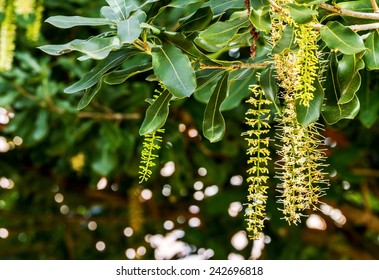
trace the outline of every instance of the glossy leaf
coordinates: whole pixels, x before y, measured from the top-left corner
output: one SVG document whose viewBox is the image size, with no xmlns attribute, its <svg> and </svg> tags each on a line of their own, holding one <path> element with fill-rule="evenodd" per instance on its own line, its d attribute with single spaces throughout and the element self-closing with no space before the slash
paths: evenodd
<svg viewBox="0 0 379 280">
<path fill-rule="evenodd" d="M 197 72 L 197 87 L 194 93 L 194 96 L 197 101 L 204 103 L 208 103 L 211 96 L 214 88 L 218 81 L 225 72 L 224 70 L 220 70 L 216 69 L 218 70 L 204 70 Z"/>
<path fill-rule="evenodd" d="M 301 105 L 299 100 L 297 100 L 296 104 L 297 118 L 300 124 L 304 126 L 307 126 L 318 120 L 320 116 L 322 107 L 324 100 L 324 90 L 321 85 L 317 78 L 314 83 L 315 90 L 314 93 L 314 97 L 310 102 L 309 106 L 305 106 Z"/>
<path fill-rule="evenodd" d="M 211 21 L 213 17 L 213 13 L 211 8 L 208 5 L 207 7 L 201 8 L 196 11 L 196 12 L 189 16 L 180 20 L 179 19 L 180 26 L 177 31 L 188 32 L 195 32 L 200 31 L 207 27 Z"/>
<path fill-rule="evenodd" d="M 120 39 L 120 43 L 122 44 L 126 43 L 129 44 L 135 41 L 140 35 L 142 30 L 140 26 L 140 22 L 138 18 L 134 15 L 132 16 L 126 20 L 120 21 L 117 22 L 117 35 Z"/>
<path fill-rule="evenodd" d="M 250 6 L 251 4 L 252 9 L 257 10 L 262 9 L 264 7 L 269 7 L 270 3 L 269 0 L 256 0 L 254 1 L 250 1 Z"/>
<path fill-rule="evenodd" d="M 45 22 L 49 23 L 59 28 L 65 29 L 67 28 L 71 28 L 75 26 L 96 26 L 107 25 L 111 25 L 114 23 L 113 22 L 107 19 L 101 18 L 93 18 L 77 16 L 53 16 L 48 18 Z"/>
<path fill-rule="evenodd" d="M 225 12 L 226 10 L 235 9 L 245 9 L 244 1 L 236 0 L 230 0 L 226 1 L 222 0 L 210 0 L 210 5 L 215 15 L 221 14 Z"/>
<path fill-rule="evenodd" d="M 275 70 L 270 66 L 269 66 L 264 70 L 262 72 L 260 78 L 260 84 L 263 91 L 267 99 L 271 101 L 275 106 L 276 110 L 280 113 L 281 111 L 280 107 L 280 103 L 277 94 L 279 89 L 276 78 L 275 77 Z"/>
<path fill-rule="evenodd" d="M 295 22 L 299 24 L 305 24 L 310 22 L 311 20 L 312 22 L 313 17 L 317 15 L 317 11 L 314 10 L 306 7 L 307 6 L 292 4 L 294 3 L 290 3 L 288 4 L 287 4 L 290 13 Z"/>
<path fill-rule="evenodd" d="M 263 31 L 268 34 L 270 32 L 271 26 L 270 9 L 268 5 L 267 8 L 264 8 L 256 10 L 251 10 L 251 13 L 249 17 L 250 20 L 254 26 L 255 27 L 260 30 Z"/>
<path fill-rule="evenodd" d="M 147 109 L 145 117 L 139 131 L 140 135 L 144 135 L 153 132 L 162 127 L 165 123 L 167 119 L 169 112 L 169 103 L 172 97 L 172 95 L 169 91 L 165 90 L 160 95 L 148 109 Z"/>
<path fill-rule="evenodd" d="M 89 104 L 95 96 L 100 90 L 102 86 L 102 80 L 100 80 L 95 87 L 93 87 L 86 89 L 84 94 L 80 101 L 79 102 L 77 108 L 77 110 L 81 110 L 88 106 Z"/>
<path fill-rule="evenodd" d="M 152 66 L 151 62 L 150 62 L 138 65 L 129 65 L 131 66 L 125 69 L 114 71 L 104 76 L 104 82 L 111 85 L 119 84 L 123 83 L 128 79 L 133 76 L 147 71 L 152 70 Z"/>
<path fill-rule="evenodd" d="M 131 12 L 136 10 L 139 8 L 134 4 L 133 4 L 127 7 L 126 5 L 126 1 L 124 0 L 105 0 L 112 9 L 114 13 L 118 18 L 120 20 L 126 20 Z"/>
<path fill-rule="evenodd" d="M 340 97 L 340 91 L 337 74 L 338 61 L 335 53 L 331 53 L 328 60 L 328 68 L 326 73 L 325 96 L 325 105 L 322 114 L 326 122 L 331 125 L 343 119 L 352 119 L 359 113 L 360 104 L 358 99 L 355 94 L 354 97 L 350 102 L 343 104 L 339 104 L 338 101 Z"/>
<path fill-rule="evenodd" d="M 235 35 L 238 31 L 240 29 L 248 26 L 248 22 L 246 17 L 238 17 L 231 20 L 224 22 L 217 22 L 206 29 L 200 32 L 198 36 L 195 40 L 196 44 L 205 50 L 211 52 L 215 52 L 220 50 L 225 47 L 228 43 Z"/>
<path fill-rule="evenodd" d="M 295 43 L 295 32 L 293 27 L 287 24 L 283 31 L 282 36 L 278 41 L 274 47 L 273 46 L 272 54 L 278 54 L 285 50 L 285 49 L 289 49 L 293 50 L 297 48 L 297 46 Z"/>
<path fill-rule="evenodd" d="M 182 53 L 178 48 L 171 44 L 167 44 L 161 47 L 154 47 L 152 50 L 152 63 L 153 69 L 155 74 L 164 85 L 175 97 L 180 98 L 187 97 L 191 95 L 196 88 L 196 84 L 195 73 L 187 56 Z"/>
<path fill-rule="evenodd" d="M 353 31 L 349 28 L 344 26 L 339 22 L 333 21 L 334 22 L 329 22 L 321 28 L 321 37 L 328 47 L 334 50 L 338 50 L 345 54 L 354 54 L 365 50 L 364 43 L 360 36 Z"/>
<path fill-rule="evenodd" d="M 221 140 L 225 132 L 225 121 L 220 111 L 220 107 L 227 95 L 228 87 L 228 77 L 229 73 L 225 72 L 218 82 L 207 105 L 204 113 L 203 126 L 203 133 L 206 138 L 211 142 L 216 142 Z"/>
<path fill-rule="evenodd" d="M 367 51 L 365 53 L 363 58 L 365 63 L 368 70 L 378 70 L 379 68 L 379 35 L 378 30 L 376 30 L 371 32 L 371 33 L 365 41 L 365 46 L 367 47 Z"/>
<path fill-rule="evenodd" d="M 91 71 L 87 73 L 77 82 L 70 86 L 63 91 L 66 93 L 72 93 L 87 89 L 91 87 L 97 83 L 106 72 L 115 67 L 119 65 L 128 58 L 134 56 L 138 51 L 124 49 L 113 52 L 107 57 L 101 61 L 100 61 L 98 65 L 94 67 Z"/>
<path fill-rule="evenodd" d="M 344 55 L 343 59 L 338 62 L 337 74 L 338 78 L 340 93 L 340 97 L 338 101 L 339 104 L 344 104 L 349 102 L 353 99 L 355 94 L 358 90 L 361 84 L 361 77 L 359 73 L 359 70 L 363 69 L 365 65 L 362 59 L 357 55 Z"/>
<path fill-rule="evenodd" d="M 41 50 L 46 53 L 50 55 L 57 56 L 68 53 L 75 50 L 76 49 L 72 47 L 71 44 L 80 44 L 85 42 L 87 40 L 75 39 L 74 40 L 68 43 L 64 44 L 50 45 L 46 45 L 38 47 Z"/>
</svg>

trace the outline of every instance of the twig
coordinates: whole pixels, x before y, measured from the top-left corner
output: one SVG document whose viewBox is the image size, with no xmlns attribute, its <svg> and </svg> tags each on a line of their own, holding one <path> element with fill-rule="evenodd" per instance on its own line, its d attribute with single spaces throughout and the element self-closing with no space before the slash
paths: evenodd
<svg viewBox="0 0 379 280">
<path fill-rule="evenodd" d="M 141 117 L 141 115 L 137 113 L 122 114 L 120 113 L 107 113 L 87 112 L 78 112 L 77 115 L 80 118 L 87 118 L 96 119 L 101 120 L 99 119 L 106 120 L 139 120 Z"/>
<path fill-rule="evenodd" d="M 357 12 L 340 8 L 339 7 L 330 5 L 325 3 L 321 3 L 320 6 L 322 8 L 328 10 L 337 14 L 340 14 L 352 17 L 364 19 L 379 20 L 379 13 L 371 13 Z"/>
<path fill-rule="evenodd" d="M 373 7 L 373 9 L 375 13 L 379 13 L 379 8 L 377 2 L 376 4 L 376 0 L 370 0 L 371 3 Z"/>
<path fill-rule="evenodd" d="M 243 69 L 253 68 L 256 69 L 260 69 L 265 68 L 268 64 L 269 66 L 269 62 L 264 62 L 262 63 L 249 63 L 233 64 L 229 66 L 211 65 L 202 65 L 200 66 L 200 70 L 209 69 L 224 69 L 228 70 Z"/>
<path fill-rule="evenodd" d="M 347 26 L 351 29 L 356 32 L 359 31 L 363 31 L 370 30 L 379 29 L 379 23 L 370 23 L 372 24 L 367 24 L 355 25 Z"/>
</svg>

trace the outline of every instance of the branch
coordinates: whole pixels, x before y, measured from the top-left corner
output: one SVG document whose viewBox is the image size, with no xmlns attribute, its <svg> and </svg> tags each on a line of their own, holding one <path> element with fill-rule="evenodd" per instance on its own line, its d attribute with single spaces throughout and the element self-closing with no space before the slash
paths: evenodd
<svg viewBox="0 0 379 280">
<path fill-rule="evenodd" d="M 88 112 L 78 112 L 77 116 L 80 118 L 89 118 L 101 120 L 138 120 L 141 118 L 140 114 L 136 113 L 123 114 L 119 113 L 106 113 Z"/>
<path fill-rule="evenodd" d="M 370 0 L 373 7 L 373 9 L 375 13 L 379 13 L 379 8 L 377 2 L 376 4 L 376 0 Z"/>
<path fill-rule="evenodd" d="M 269 62 L 265 62 L 261 63 L 249 63 L 233 64 L 230 66 L 211 65 L 202 65 L 200 66 L 200 70 L 209 69 L 224 69 L 228 70 L 245 69 L 252 69 L 250 68 L 258 69 L 262 69 L 269 65 Z"/>
<path fill-rule="evenodd" d="M 379 13 L 371 13 L 357 12 L 340 8 L 339 7 L 330 5 L 325 3 L 321 3 L 320 6 L 322 8 L 328 10 L 337 14 L 340 14 L 352 17 L 364 19 L 379 20 Z"/>
</svg>

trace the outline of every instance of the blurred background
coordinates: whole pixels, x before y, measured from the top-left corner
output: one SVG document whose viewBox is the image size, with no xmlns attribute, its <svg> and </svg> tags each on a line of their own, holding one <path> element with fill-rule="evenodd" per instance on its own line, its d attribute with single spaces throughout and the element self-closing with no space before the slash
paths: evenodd
<svg viewBox="0 0 379 280">
<path fill-rule="evenodd" d="M 63 89 L 77 81 L 97 63 L 90 60 L 79 62 L 75 53 L 57 57 L 48 56 L 35 47 L 47 44 L 62 44 L 76 38 L 84 39 L 99 32 L 96 28 L 80 27 L 63 30 L 44 23 L 36 36 L 30 29 L 38 14 L 35 8 L 30 12 L 18 15 L 14 56 L 11 68 L 0 72 L 0 259 L 379 259 L 379 128 L 377 120 L 379 105 L 377 72 L 362 71 L 363 85 L 358 93 L 361 103 L 361 114 L 354 120 L 340 122 L 332 127 L 326 126 L 324 133 L 331 185 L 318 212 L 310 212 L 299 226 L 290 226 L 283 220 L 276 201 L 275 178 L 270 181 L 267 219 L 263 239 L 256 241 L 249 240 L 245 231 L 244 215 L 247 191 L 244 175 L 246 169 L 245 140 L 240 135 L 246 128 L 243 123 L 246 106 L 242 103 L 224 114 L 227 125 L 226 135 L 221 142 L 211 144 L 202 136 L 201 127 L 205 105 L 193 98 L 172 103 L 158 163 L 151 180 L 142 186 L 138 182 L 138 168 L 143 138 L 139 137 L 138 131 L 148 105 L 144 100 L 152 95 L 156 85 L 146 81 L 144 75 L 136 75 L 120 86 L 104 86 L 87 108 L 81 111 L 75 110 L 82 94 L 63 94 Z M 103 0 L 40 1 L 43 20 L 52 15 L 76 15 L 98 17 L 100 7 L 106 4 Z M 1 15 L 3 27 L 5 22 L 3 9 Z M 168 26 L 174 17 L 165 19 Z M 8 41 L 3 35 L 1 45 Z M 249 94 L 246 86 L 242 96 Z M 276 158 L 274 148 L 271 155 Z"/>
</svg>

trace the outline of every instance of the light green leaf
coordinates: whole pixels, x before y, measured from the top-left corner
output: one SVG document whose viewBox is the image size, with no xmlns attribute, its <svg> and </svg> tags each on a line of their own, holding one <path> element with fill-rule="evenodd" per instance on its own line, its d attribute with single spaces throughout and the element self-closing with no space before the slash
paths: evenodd
<svg viewBox="0 0 379 280">
<path fill-rule="evenodd" d="M 367 51 L 365 53 L 363 58 L 365 63 L 368 70 L 378 70 L 379 68 L 379 35 L 378 30 L 376 30 L 372 32 L 371 33 L 365 41 L 365 46 L 367 47 Z"/>
<path fill-rule="evenodd" d="M 339 84 L 340 94 L 341 95 L 338 101 L 339 104 L 344 104 L 349 102 L 353 99 L 361 84 L 361 77 L 359 73 L 359 70 L 363 69 L 365 65 L 362 59 L 361 59 L 358 54 L 355 55 L 344 55 L 343 59 L 338 62 L 337 75 Z"/>
<path fill-rule="evenodd" d="M 140 128 L 139 133 L 141 135 L 143 135 L 151 133 L 162 127 L 165 123 L 167 119 L 169 112 L 169 103 L 172 97 L 172 95 L 169 91 L 165 90 L 161 94 L 147 110 L 144 120 Z"/>
<path fill-rule="evenodd" d="M 114 23 L 113 22 L 107 19 L 101 18 L 93 18 L 77 16 L 53 16 L 48 18 L 45 22 L 49 23 L 59 28 L 66 29 L 66 28 L 70 28 L 76 26 L 96 26 L 107 25 L 111 25 Z"/>
<path fill-rule="evenodd" d="M 174 96 L 178 98 L 189 97 L 193 93 L 196 88 L 196 84 L 195 73 L 187 56 L 183 54 L 180 50 L 172 44 L 167 44 L 161 47 L 156 47 L 152 48 L 152 64 L 155 75 Z"/>
<path fill-rule="evenodd" d="M 252 9 L 257 10 L 262 9 L 264 7 L 269 7 L 270 5 L 270 4 L 269 0 L 257 0 L 253 1 L 250 1 L 250 6 L 251 4 Z"/>
<path fill-rule="evenodd" d="M 139 20 L 135 17 L 131 16 L 129 19 L 117 22 L 117 35 L 120 39 L 120 43 L 123 44 L 125 43 L 130 44 L 133 42 L 140 36 L 142 29 L 141 29 Z"/>
<path fill-rule="evenodd" d="M 129 5 L 131 6 L 126 6 L 126 1 L 124 0 L 105 0 L 112 9 L 114 13 L 118 18 L 120 20 L 126 20 L 129 16 L 132 11 L 136 11 L 138 8 L 135 4 Z"/>
<path fill-rule="evenodd" d="M 310 102 L 309 106 L 306 106 L 300 105 L 300 100 L 297 100 L 296 103 L 297 118 L 300 124 L 304 126 L 307 126 L 318 120 L 320 116 L 322 107 L 324 100 L 324 90 L 321 85 L 317 78 L 314 82 L 315 91 L 314 92 L 314 97 Z"/>
<path fill-rule="evenodd" d="M 320 32 L 321 37 L 328 47 L 332 49 L 337 50 L 345 54 L 354 54 L 362 51 L 366 49 L 363 41 L 359 35 L 349 28 L 336 21 L 331 21 L 321 28 L 321 34 Z"/>
<path fill-rule="evenodd" d="M 305 24 L 311 22 L 314 16 L 318 15 L 317 11 L 313 10 L 302 5 L 297 5 L 293 3 L 288 3 L 290 4 L 287 4 L 290 13 L 295 22 L 299 24 Z"/>
<path fill-rule="evenodd" d="M 79 81 L 70 86 L 63 91 L 66 93 L 72 93 L 87 89 L 91 87 L 97 83 L 106 72 L 115 67 L 121 64 L 127 59 L 133 56 L 139 52 L 133 50 L 123 49 L 111 53 L 108 57 L 99 62 L 99 64 L 93 68 L 90 72 L 86 73 Z"/>
<path fill-rule="evenodd" d="M 80 44 L 86 42 L 86 40 L 76 39 L 68 43 L 64 44 L 50 45 L 45 45 L 37 48 L 50 55 L 57 56 L 67 53 L 68 53 L 75 50 L 76 49 L 72 47 L 71 44 Z"/>
<path fill-rule="evenodd" d="M 203 132 L 204 136 L 212 142 L 216 142 L 221 140 L 225 132 L 225 121 L 220 111 L 220 107 L 227 95 L 228 87 L 228 79 L 229 73 L 225 72 L 218 82 L 207 105 L 204 113 L 203 126 Z"/>
<path fill-rule="evenodd" d="M 120 40 L 117 36 L 112 36 L 114 37 L 108 37 L 104 38 L 100 37 L 94 37 L 84 42 L 78 43 L 71 43 L 70 45 L 73 49 L 81 52 L 89 56 L 94 59 L 101 60 L 108 56 L 109 53 L 113 50 L 119 49 L 121 47 Z"/>
<path fill-rule="evenodd" d="M 343 9 L 351 10 L 357 12 L 368 13 L 372 13 L 374 12 L 373 7 L 370 1 L 371 0 L 359 0 L 361 1 L 357 1 L 339 2 L 337 6 Z M 374 23 L 376 21 L 372 20 L 362 19 L 354 17 L 341 14 L 341 16 L 349 25 L 356 24 Z"/>
<path fill-rule="evenodd" d="M 198 36 L 195 40 L 196 44 L 205 50 L 211 52 L 216 52 L 224 48 L 233 37 L 235 36 L 239 29 L 250 26 L 248 21 L 246 17 L 238 17 L 231 20 L 223 22 L 217 22 L 206 29 L 200 32 Z"/>
</svg>

